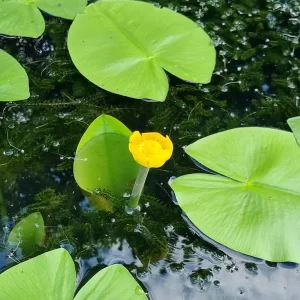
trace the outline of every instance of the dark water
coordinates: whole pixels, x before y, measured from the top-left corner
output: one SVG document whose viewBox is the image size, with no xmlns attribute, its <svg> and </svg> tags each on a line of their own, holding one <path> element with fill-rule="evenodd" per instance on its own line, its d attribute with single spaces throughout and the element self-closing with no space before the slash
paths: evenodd
<svg viewBox="0 0 300 300">
<path fill-rule="evenodd" d="M 24 216 L 33 211 L 41 211 L 47 226 L 45 244 L 36 251 L 40 253 L 62 246 L 68 249 L 76 261 L 80 285 L 101 268 L 116 262 L 124 263 L 140 281 L 151 299 L 195 300 L 244 299 L 275 300 L 300 299 L 300 288 L 299 265 L 290 263 L 276 264 L 244 256 L 207 240 L 186 221 L 179 208 L 173 203 L 170 189 L 167 183 L 170 177 L 200 171 L 183 152 L 182 147 L 204 136 L 228 129 L 243 126 L 263 126 L 287 129 L 286 119 L 299 115 L 300 22 L 299 18 L 300 6 L 299 1 L 233 1 L 212 0 L 208 1 L 161 1 L 161 5 L 167 6 L 193 19 L 203 26 L 215 43 L 217 51 L 217 63 L 211 84 L 197 85 L 186 83 L 170 76 L 170 88 L 167 100 L 163 103 L 149 103 L 118 96 L 97 88 L 78 73 L 70 60 L 66 46 L 66 37 L 70 22 L 47 16 L 47 30 L 40 39 L 33 39 L 0 37 L 0 47 L 15 56 L 27 70 L 30 79 L 31 97 L 28 101 L 0 104 L 0 175 L 0 188 L 2 195 L 1 213 L 8 216 L 8 220 L 3 219 L 0 239 L 5 239 L 5 232 Z M 74 154 L 81 136 L 89 124 L 102 113 L 109 114 L 118 118 L 132 130 L 153 131 L 169 134 L 175 146 L 173 157 L 162 169 L 151 170 L 145 190 L 145 196 L 141 201 L 141 212 L 130 216 L 125 214 L 121 203 L 115 212 L 91 211 L 74 180 L 72 169 Z M 11 258 L 3 245 L 0 255 L 0 270 L 3 271 L 17 259 L 23 259 L 16 254 Z"/>
</svg>

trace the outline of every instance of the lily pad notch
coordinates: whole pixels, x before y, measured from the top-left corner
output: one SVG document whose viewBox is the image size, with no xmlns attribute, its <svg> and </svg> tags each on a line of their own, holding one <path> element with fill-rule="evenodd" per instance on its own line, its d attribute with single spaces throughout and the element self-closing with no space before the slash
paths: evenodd
<svg viewBox="0 0 300 300">
<path fill-rule="evenodd" d="M 68 37 L 68 48 L 73 62 L 81 74 L 98 86 L 110 92 L 137 99 L 148 99 L 163 102 L 166 98 L 169 85 L 166 71 L 183 80 L 196 83 L 209 83 L 215 66 L 216 52 L 212 41 L 200 26 L 186 17 L 167 8 L 158 8 L 153 4 L 137 1 L 118 0 L 114 1 L 99 1 L 88 6 L 83 13 L 78 14 L 71 26 Z"/>
<path fill-rule="evenodd" d="M 247 127 L 229 130 L 203 138 L 186 147 L 185 152 L 206 167 L 222 175 L 203 174 L 199 173 L 186 175 L 177 178 L 170 183 L 179 204 L 190 220 L 205 234 L 214 240 L 232 249 L 248 255 L 276 262 L 295 262 L 300 263 L 300 218 L 300 151 L 292 133 L 276 129 Z"/>
</svg>

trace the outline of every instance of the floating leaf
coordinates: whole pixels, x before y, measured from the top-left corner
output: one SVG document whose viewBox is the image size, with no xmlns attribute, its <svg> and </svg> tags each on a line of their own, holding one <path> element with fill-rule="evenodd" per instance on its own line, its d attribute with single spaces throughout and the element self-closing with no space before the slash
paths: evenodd
<svg viewBox="0 0 300 300">
<path fill-rule="evenodd" d="M 116 119 L 110 116 L 104 115 L 100 115 L 90 126 L 84 134 L 79 144 L 74 163 L 74 173 L 75 179 L 79 186 L 84 190 L 91 193 L 98 188 L 110 191 L 118 195 L 122 195 L 126 192 L 131 190 L 138 172 L 139 166 L 134 160 L 128 149 L 129 139 L 131 132 L 126 126 Z"/>
<path fill-rule="evenodd" d="M 296 140 L 299 146 L 300 146 L 300 117 L 296 117 L 288 119 L 288 124 L 292 130 Z"/>
<path fill-rule="evenodd" d="M 186 148 L 187 153 L 206 167 L 222 175 L 198 174 L 185 175 L 176 179 L 170 184 L 175 193 L 178 203 L 193 223 L 204 233 L 221 244 L 240 252 L 272 261 L 289 261 L 300 262 L 300 184 L 300 153 L 292 133 L 273 129 L 272 128 L 239 128 L 212 135 L 197 141 Z"/>
<path fill-rule="evenodd" d="M 11 300 L 39 300 L 43 299 L 64 300 L 72 300 L 74 295 L 76 275 L 74 263 L 69 253 L 64 249 L 56 249 L 17 265 L 9 269 L 0 275 L 0 299 Z M 127 270 L 121 265 L 112 265 L 100 271 L 87 282 L 79 292 L 74 299 L 77 300 L 94 300 L 98 299 L 105 300 L 113 300 L 117 299 L 128 300 L 144 300 L 148 299 L 145 293 Z"/>
<path fill-rule="evenodd" d="M 77 149 L 76 153 L 77 152 L 90 140 L 94 137 L 95 137 L 103 133 L 110 133 L 108 132 L 117 133 L 125 136 L 129 136 L 131 135 L 131 131 L 121 122 L 117 119 L 113 117 L 108 115 L 103 114 L 97 118 L 90 124 L 88 128 L 83 135 L 79 143 Z"/>
<path fill-rule="evenodd" d="M 105 268 L 92 277 L 83 287 L 78 293 L 74 299 L 75 300 L 96 300 L 100 299 L 105 300 L 114 300 L 118 299 L 127 300 L 146 300 L 148 299 L 145 293 L 125 267 L 119 264 L 115 264 Z"/>
<path fill-rule="evenodd" d="M 21 36 L 37 38 L 45 31 L 45 22 L 39 8 L 48 13 L 56 16 L 68 19 L 74 19 L 78 13 L 82 12 L 87 4 L 87 0 L 17 0 L 13 1 L 9 0 L 2 0 L 0 3 L 0 33 L 15 36 Z"/>
<path fill-rule="evenodd" d="M 73 299 L 76 275 L 75 268 L 72 258 L 66 250 L 62 249 L 58 249 L 43 254 L 13 267 L 9 269 L 0 275 L 0 299 L 13 300 L 25 300 L 58 299 L 69 300 Z"/>
<path fill-rule="evenodd" d="M 22 100 L 26 99 L 30 97 L 29 88 L 29 82 L 28 77 L 25 71 L 21 65 L 11 56 L 5 52 L 0 49 L 0 101 L 13 101 Z M 0 24 L 1 22 L 1 16 L 0 18 Z"/>
<path fill-rule="evenodd" d="M 77 16 L 71 26 L 68 38 L 68 47 L 72 60 L 80 72 L 93 83 L 111 92 L 138 99 L 147 99 L 159 101 L 164 101 L 168 91 L 168 79 L 164 70 L 186 81 L 201 83 L 208 83 L 211 78 L 215 63 L 215 50 L 213 44 L 207 34 L 197 24 L 185 17 L 167 8 L 157 8 L 152 4 L 143 2 L 121 0 L 123 1 L 100 1 L 90 5 L 85 9 L 84 13 Z"/>
<path fill-rule="evenodd" d="M 10 233 L 7 241 L 8 245 L 13 248 L 17 247 L 21 249 L 23 254 L 30 255 L 35 249 L 36 245 L 40 245 L 44 238 L 45 233 L 44 222 L 42 215 L 38 212 L 31 214 L 24 218 L 18 223 L 15 226 Z"/>
</svg>

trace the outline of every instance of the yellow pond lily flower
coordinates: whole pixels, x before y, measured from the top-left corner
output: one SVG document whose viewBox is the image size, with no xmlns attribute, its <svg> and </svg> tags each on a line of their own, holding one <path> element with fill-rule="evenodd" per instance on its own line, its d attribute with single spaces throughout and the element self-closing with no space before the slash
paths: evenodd
<svg viewBox="0 0 300 300">
<path fill-rule="evenodd" d="M 129 149 L 133 156 L 136 161 L 141 165 L 147 168 L 158 168 L 162 166 L 171 156 L 173 151 L 173 146 L 172 142 L 168 136 L 164 137 L 159 133 L 154 132 L 148 133 L 141 133 L 138 131 L 134 131 L 130 137 L 129 145 Z"/>
</svg>

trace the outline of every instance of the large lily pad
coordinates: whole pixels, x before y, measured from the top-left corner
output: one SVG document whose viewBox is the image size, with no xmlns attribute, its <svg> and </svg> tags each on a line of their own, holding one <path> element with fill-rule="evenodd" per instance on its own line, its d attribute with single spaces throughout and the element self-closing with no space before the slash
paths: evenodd
<svg viewBox="0 0 300 300">
<path fill-rule="evenodd" d="M 0 299 L 15 300 L 46 300 L 55 299 L 72 300 L 75 288 L 75 282 L 76 276 L 75 267 L 72 258 L 65 249 L 58 249 L 43 254 L 20 264 L 9 269 L 0 275 Z"/>
<path fill-rule="evenodd" d="M 87 3 L 87 0 L 2 0 L 0 3 L 0 33 L 15 36 L 21 36 L 37 38 L 45 31 L 45 22 L 39 8 L 44 11 L 52 15 L 68 19 L 74 19 L 78 13 L 83 11 Z"/>
<path fill-rule="evenodd" d="M 0 101 L 13 101 L 22 100 L 26 99 L 30 97 L 29 88 L 29 82 L 28 77 L 25 71 L 22 66 L 18 62 L 18 61 L 4 51 L 0 49 Z"/>
<path fill-rule="evenodd" d="M 288 124 L 292 130 L 296 140 L 299 146 L 300 146 L 300 117 L 296 117 L 288 119 Z"/>
<path fill-rule="evenodd" d="M 182 176 L 174 180 L 170 185 L 174 191 L 179 204 L 192 222 L 204 233 L 221 244 L 240 252 L 272 261 L 289 261 L 300 262 L 300 183 L 300 152 L 294 138 L 293 134 L 285 131 L 263 128 L 238 128 L 209 136 L 199 140 L 186 148 L 187 153 L 206 167 L 222 175 L 194 174 Z"/>
<path fill-rule="evenodd" d="M 71 26 L 68 38 L 68 47 L 72 60 L 80 72 L 93 83 L 111 92 L 138 99 L 146 98 L 158 101 L 164 101 L 168 91 L 168 79 L 164 70 L 184 80 L 200 83 L 208 83 L 211 78 L 215 63 L 215 50 L 213 44 L 207 34 L 195 23 L 189 19 L 167 8 L 157 8 L 152 4 L 143 2 L 123 0 L 119 1 L 100 1 L 90 5 L 85 9 L 84 13 L 77 16 Z"/>
<path fill-rule="evenodd" d="M 105 268 L 99 272 L 89 280 L 79 292 L 73 300 L 96 300 L 100 299 L 107 300 L 114 300 L 118 299 L 127 300 L 146 300 L 148 299 L 145 293 L 128 271 L 123 265 L 116 264 Z"/>
<path fill-rule="evenodd" d="M 134 160 L 128 149 L 129 139 L 131 132 L 126 126 L 116 119 L 110 116 L 102 115 L 92 123 L 84 134 L 78 145 L 74 163 L 74 173 L 75 179 L 79 186 L 84 190 L 91 193 L 97 188 L 110 191 L 118 195 L 122 195 L 126 192 L 130 192 L 138 172 L 139 166 Z"/>
<path fill-rule="evenodd" d="M 0 275 L 0 299 L 11 300 L 72 300 L 74 296 L 76 275 L 75 268 L 72 258 L 66 250 L 62 249 L 56 249 L 36 257 L 11 268 Z M 74 299 L 77 300 L 113 300 L 117 299 L 128 300 L 144 300 L 148 299 L 146 295 L 142 289 L 123 265 L 112 265 L 98 272 L 79 292 Z"/>
</svg>

